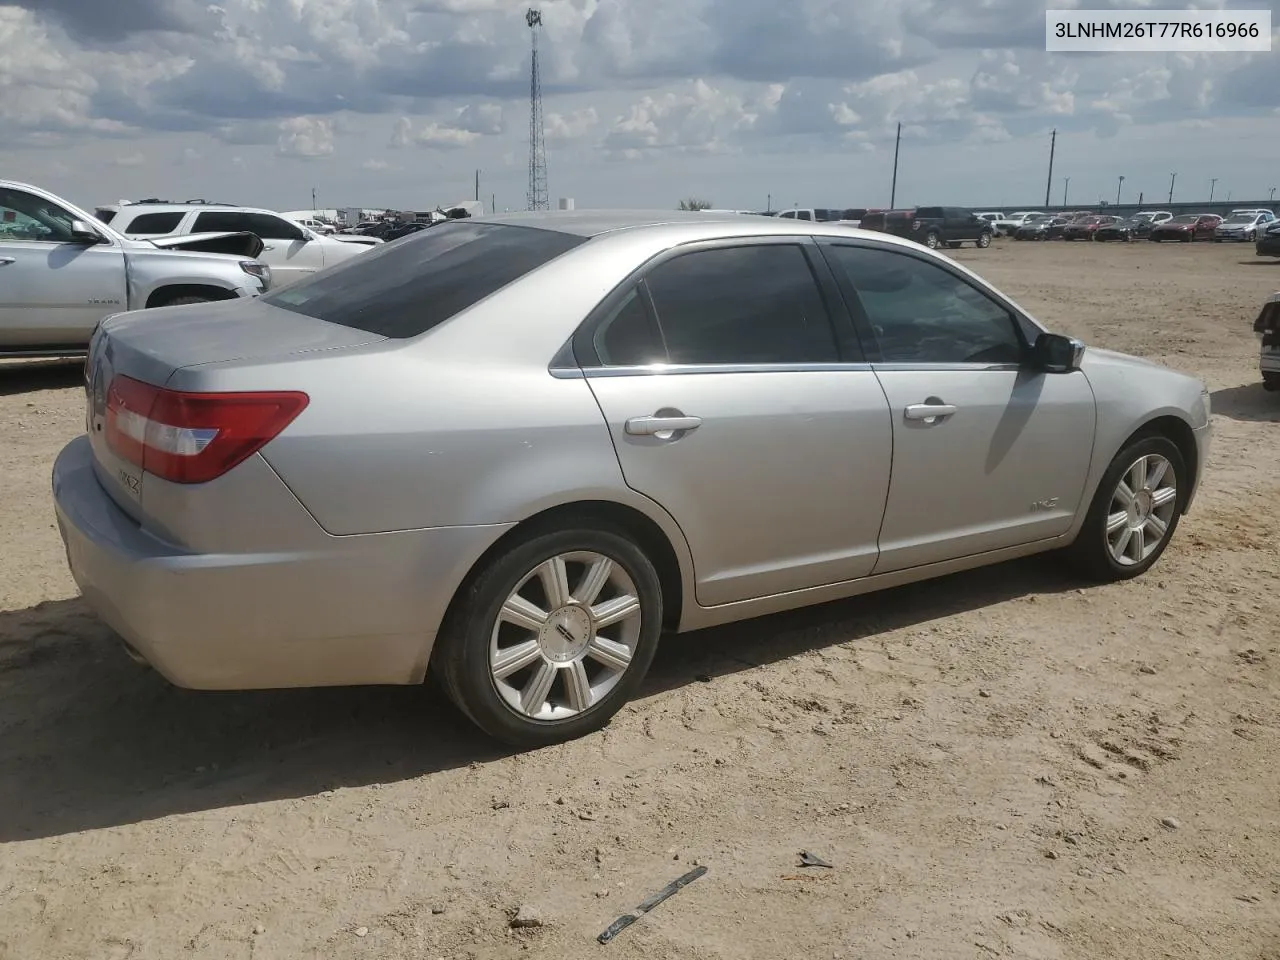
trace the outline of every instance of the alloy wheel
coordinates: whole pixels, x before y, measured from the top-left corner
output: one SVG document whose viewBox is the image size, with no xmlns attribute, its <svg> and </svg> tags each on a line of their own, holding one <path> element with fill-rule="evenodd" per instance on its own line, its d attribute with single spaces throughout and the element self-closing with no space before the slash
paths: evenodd
<svg viewBox="0 0 1280 960">
<path fill-rule="evenodd" d="M 1121 477 L 1112 496 L 1106 529 L 1108 549 L 1113 560 L 1121 566 L 1131 566 L 1141 563 L 1159 548 L 1169 533 L 1177 506 L 1176 472 L 1167 458 L 1156 454 L 1148 454 L 1137 459 Z"/>
<path fill-rule="evenodd" d="M 510 709 L 525 718 L 540 721 L 562 721 L 583 713 L 601 701 L 616 686 L 631 665 L 641 635 L 642 609 L 634 581 L 620 563 L 599 553 L 582 551 L 555 555 L 524 576 L 504 601 L 490 636 L 489 665 L 494 687 Z"/>
</svg>

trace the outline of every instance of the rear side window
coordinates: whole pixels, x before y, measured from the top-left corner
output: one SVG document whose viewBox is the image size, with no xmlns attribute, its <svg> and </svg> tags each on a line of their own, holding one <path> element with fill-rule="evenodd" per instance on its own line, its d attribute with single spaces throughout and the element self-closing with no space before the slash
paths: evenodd
<svg viewBox="0 0 1280 960">
<path fill-rule="evenodd" d="M 393 338 L 408 338 L 420 335 L 546 263 L 587 241 L 582 237 L 540 229 L 454 220 L 371 250 L 260 298 L 270 304 L 322 320 Z"/>
<path fill-rule="evenodd" d="M 183 212 L 175 212 L 153 213 L 140 215 L 128 225 L 127 230 L 128 234 L 149 235 L 162 235 L 171 233 L 177 228 L 184 216 Z"/>
<path fill-rule="evenodd" d="M 829 316 L 804 251 L 798 245 L 756 245 L 691 252 L 658 265 L 645 277 L 671 364 L 724 364 L 832 362 L 840 360 Z"/>
<path fill-rule="evenodd" d="M 111 223 L 116 214 L 116 211 L 108 209 L 104 209 L 98 208 L 95 212 L 96 217 L 103 223 L 107 224 Z"/>
<path fill-rule="evenodd" d="M 944 218 L 944 210 L 940 207 L 927 207 L 925 208 L 919 208 L 916 212 L 916 217 L 920 219 L 940 219 Z"/>
</svg>

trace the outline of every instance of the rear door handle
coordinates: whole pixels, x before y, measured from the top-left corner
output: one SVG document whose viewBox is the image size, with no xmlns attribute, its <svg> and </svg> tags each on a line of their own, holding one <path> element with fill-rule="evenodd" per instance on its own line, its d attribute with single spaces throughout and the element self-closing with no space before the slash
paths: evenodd
<svg viewBox="0 0 1280 960">
<path fill-rule="evenodd" d="M 934 422 L 940 419 L 954 415 L 958 410 L 957 406 L 946 404 L 926 404 L 909 405 L 905 409 L 905 419 L 915 421 Z"/>
<path fill-rule="evenodd" d="M 648 416 L 628 419 L 625 424 L 625 431 L 628 435 L 639 436 L 654 436 L 660 439 L 668 439 L 679 433 L 691 431 L 698 428 L 702 422 L 700 417 L 682 416 Z"/>
</svg>

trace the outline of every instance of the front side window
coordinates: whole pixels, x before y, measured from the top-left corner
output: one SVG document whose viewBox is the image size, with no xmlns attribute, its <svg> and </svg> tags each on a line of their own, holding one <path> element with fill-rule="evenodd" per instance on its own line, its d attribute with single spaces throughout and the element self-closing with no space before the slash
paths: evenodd
<svg viewBox="0 0 1280 960">
<path fill-rule="evenodd" d="M 199 213 L 192 232 L 250 232 L 264 240 L 298 240 L 307 237 L 301 228 L 279 217 L 260 213 L 228 211 L 212 211 Z"/>
<path fill-rule="evenodd" d="M 835 266 L 844 273 L 855 291 L 876 338 L 883 363 L 1019 363 L 1023 358 L 1023 341 L 1010 312 L 969 283 L 937 265 L 906 254 L 862 247 L 840 245 L 829 248 Z"/>
<path fill-rule="evenodd" d="M 805 253 L 798 244 L 778 244 L 719 248 L 684 254 L 657 266 L 645 277 L 670 362 L 676 364 L 778 364 L 838 361 L 839 356 L 829 316 Z"/>
<path fill-rule="evenodd" d="M 20 190 L 0 188 L 0 240 L 21 240 L 57 243 L 68 242 L 72 239 L 71 225 L 75 218 L 71 213 L 44 198 Z"/>
</svg>

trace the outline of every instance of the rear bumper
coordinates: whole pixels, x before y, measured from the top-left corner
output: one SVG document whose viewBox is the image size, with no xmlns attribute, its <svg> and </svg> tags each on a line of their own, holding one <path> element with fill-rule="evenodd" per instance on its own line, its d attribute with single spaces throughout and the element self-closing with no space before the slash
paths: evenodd
<svg viewBox="0 0 1280 960">
<path fill-rule="evenodd" d="M 94 475 L 89 441 L 82 437 L 69 444 L 56 459 L 52 479 L 56 514 L 72 575 L 89 605 L 144 660 L 175 685 L 199 689 L 247 689 L 310 686 L 416 683 L 423 678 L 437 629 L 455 589 L 477 559 L 508 528 L 504 525 L 442 528 L 372 536 L 330 537 L 322 549 L 244 554 L 199 554 L 187 552 L 146 532 L 110 499 Z"/>
</svg>

